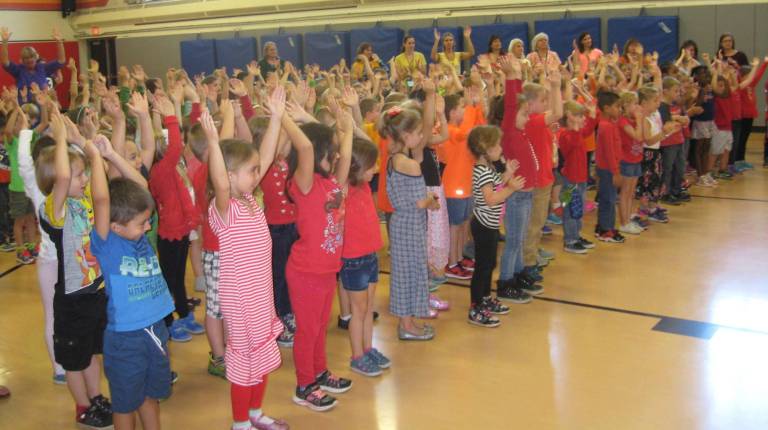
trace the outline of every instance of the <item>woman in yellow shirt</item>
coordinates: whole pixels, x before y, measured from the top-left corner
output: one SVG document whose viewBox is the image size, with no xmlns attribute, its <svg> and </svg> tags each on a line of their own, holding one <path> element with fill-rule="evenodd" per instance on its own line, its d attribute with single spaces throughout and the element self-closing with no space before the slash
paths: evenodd
<svg viewBox="0 0 768 430">
<path fill-rule="evenodd" d="M 461 74 L 461 62 L 472 58 L 475 54 L 475 50 L 471 40 L 471 27 L 467 26 L 463 31 L 464 44 L 465 44 L 467 51 L 463 52 L 454 52 L 455 39 L 451 33 L 446 33 L 442 35 L 443 47 L 443 52 L 438 52 L 438 45 L 441 39 L 441 35 L 435 27 L 434 32 L 434 42 L 431 53 L 431 60 L 437 63 L 450 65 L 455 69 L 457 74 Z"/>
<path fill-rule="evenodd" d="M 356 54 L 356 59 L 351 68 L 351 74 L 353 80 L 361 81 L 365 75 L 369 80 L 373 80 L 374 70 L 382 67 L 381 61 L 378 56 L 373 51 L 372 45 L 367 42 L 363 42 L 358 46 Z"/>
<path fill-rule="evenodd" d="M 405 80 L 411 77 L 417 71 L 426 74 L 426 60 L 422 53 L 415 51 L 415 38 L 409 35 L 404 38 L 401 53 L 395 57 L 394 62 L 399 79 Z"/>
</svg>

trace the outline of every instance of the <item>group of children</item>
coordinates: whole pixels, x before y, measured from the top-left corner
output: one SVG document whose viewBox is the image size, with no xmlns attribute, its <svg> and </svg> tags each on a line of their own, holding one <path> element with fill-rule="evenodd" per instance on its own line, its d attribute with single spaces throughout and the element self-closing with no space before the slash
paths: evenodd
<svg viewBox="0 0 768 430">
<path fill-rule="evenodd" d="M 398 338 L 404 341 L 433 340 L 436 328 L 421 320 L 435 318 L 450 306 L 433 293 L 448 278 L 470 280 L 469 324 L 496 328 L 511 303 L 526 303 L 544 291 L 542 269 L 555 256 L 539 247 L 548 220 L 561 220 L 565 252 L 584 254 L 596 246 L 582 235 L 582 218 L 589 205 L 585 191 L 593 184 L 592 155 L 598 180 L 596 239 L 616 244 L 670 218 L 661 204 L 678 205 L 691 199 L 685 177 L 689 151 L 702 187 L 740 173 L 748 164 L 729 162 L 735 105 L 755 104 L 753 92 L 767 65 L 756 60 L 737 70 L 723 55 L 687 70 L 685 47 L 677 63 L 659 67 L 657 54 L 643 54 L 639 42 L 628 43 L 624 54 L 584 55 L 581 40 L 565 63 L 524 59 L 521 48 L 498 55 L 500 38 L 491 38 L 488 54 L 461 78 L 454 60 L 462 55 L 448 50 L 427 68 L 373 68 L 362 48 L 354 79 L 343 61 L 327 71 L 309 65 L 302 71 L 282 62 L 267 74 L 254 61 L 243 69 L 190 78 L 183 70 L 170 69 L 164 79 L 149 78 L 140 66 L 120 69 L 117 86 L 110 86 L 94 61 L 81 76 L 70 62 L 75 79 L 65 115 L 52 87 L 31 85 L 31 102 L 15 88 L 3 89 L 2 114 L 10 176 L 10 214 L 19 224 L 16 244 L 35 243 L 37 225 L 42 244 L 19 247 L 19 263 L 36 262 L 46 316 L 46 335 L 56 382 L 67 384 L 75 402 L 77 423 L 86 428 L 135 428 L 136 411 L 145 429 L 160 428 L 158 401 L 167 398 L 178 374 L 172 372 L 167 341 L 184 342 L 205 331 L 211 347 L 207 371 L 230 381 L 233 429 L 288 429 L 288 423 L 266 416 L 261 408 L 269 374 L 281 365 L 279 346 L 292 348 L 297 383 L 292 401 L 316 411 L 330 410 L 353 383 L 328 369 L 326 335 L 335 294 L 340 303 L 339 325 L 349 330 L 351 371 L 378 377 L 392 362 L 373 345 L 375 294 L 380 272 L 378 253 L 383 247 L 379 212 L 384 214 L 390 255 L 389 312 L 398 317 Z M 196 322 L 184 282 L 188 257 L 206 297 L 204 326 Z M 100 393 L 101 352 L 112 401 Z M 535 53 L 548 52 L 548 36 L 537 35 Z M 501 266 L 494 296 L 490 291 L 498 258 Z M 402 56 L 413 50 L 414 39 L 406 36 Z"/>
</svg>

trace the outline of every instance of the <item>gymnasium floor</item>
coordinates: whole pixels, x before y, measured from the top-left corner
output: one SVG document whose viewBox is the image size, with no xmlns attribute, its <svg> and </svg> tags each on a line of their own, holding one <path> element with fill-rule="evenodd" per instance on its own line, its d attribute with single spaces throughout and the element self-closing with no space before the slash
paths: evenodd
<svg viewBox="0 0 768 430">
<path fill-rule="evenodd" d="M 694 202 L 670 209 L 671 224 L 654 226 L 640 237 L 629 237 L 624 245 L 601 244 L 588 256 L 563 254 L 560 227 L 542 245 L 558 255 L 546 272 L 545 294 L 528 305 L 514 305 L 499 329 L 482 329 L 466 324 L 467 288 L 445 284 L 438 293 L 455 306 L 436 321 L 437 339 L 426 343 L 403 343 L 396 339 L 396 320 L 387 314 L 387 275 L 382 276 L 377 308 L 383 313 L 375 332 L 375 344 L 393 360 L 393 367 L 375 380 L 360 376 L 348 370 L 349 346 L 345 332 L 335 328 L 335 311 L 328 338 L 328 360 L 334 372 L 354 379 L 353 390 L 339 396 L 340 405 L 329 413 L 315 413 L 290 402 L 295 380 L 290 350 L 283 350 L 283 367 L 271 375 L 264 410 L 270 415 L 282 418 L 298 429 L 768 429 L 768 307 L 768 169 L 761 168 L 762 136 L 753 135 L 748 158 L 757 168 L 715 189 L 692 188 Z M 0 276 L 0 383 L 9 386 L 14 394 L 0 403 L 0 429 L 74 428 L 72 403 L 65 387 L 51 384 L 51 370 L 42 339 L 42 312 L 34 267 L 30 265 Z M 227 429 L 230 422 L 228 383 L 206 373 L 207 344 L 203 335 L 186 344 L 171 344 L 173 368 L 181 374 L 173 396 L 161 405 L 164 429 Z M 0 255 L 0 272 L 16 266 L 11 253 Z M 588 238 L 594 223 L 594 213 L 587 215 L 583 233 Z"/>
</svg>

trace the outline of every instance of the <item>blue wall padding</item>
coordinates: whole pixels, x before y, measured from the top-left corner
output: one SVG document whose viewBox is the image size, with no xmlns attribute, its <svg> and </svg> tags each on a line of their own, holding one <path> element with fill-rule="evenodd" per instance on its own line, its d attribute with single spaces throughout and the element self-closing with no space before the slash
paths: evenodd
<svg viewBox="0 0 768 430">
<path fill-rule="evenodd" d="M 216 56 L 215 41 L 212 39 L 197 39 L 195 40 L 181 41 L 180 44 L 182 68 L 191 76 L 199 74 L 211 74 L 216 67 Z"/>
<path fill-rule="evenodd" d="M 260 38 L 261 48 L 257 56 L 260 60 L 263 56 L 263 47 L 268 42 L 274 42 L 276 45 L 278 50 L 278 54 L 281 59 L 288 61 L 298 68 L 303 68 L 303 36 L 300 34 L 276 34 L 272 35 L 265 35 Z"/>
<path fill-rule="evenodd" d="M 355 61 L 357 47 L 363 42 L 367 42 L 372 44 L 374 52 L 379 56 L 385 67 L 389 59 L 399 54 L 404 34 L 403 30 L 399 28 L 376 27 L 367 29 L 356 29 L 350 31 L 350 60 Z"/>
<path fill-rule="evenodd" d="M 614 18 L 608 19 L 608 44 L 612 47 L 615 43 L 622 50 L 625 42 L 630 38 L 638 39 L 643 45 L 645 53 L 659 52 L 659 63 L 674 61 L 678 53 L 678 38 L 679 20 L 677 16 L 639 16 L 637 17 Z"/>
<path fill-rule="evenodd" d="M 573 52 L 573 40 L 577 39 L 582 32 L 587 32 L 591 35 L 594 47 L 601 48 L 601 19 L 596 17 L 594 18 L 573 18 L 554 20 L 549 20 L 535 21 L 535 34 L 542 32 L 549 34 L 550 50 L 555 51 L 564 63 L 569 55 Z M 531 52 L 532 48 L 530 45 L 526 47 L 526 53 Z"/>
<path fill-rule="evenodd" d="M 472 26 L 471 40 L 475 48 L 476 54 L 472 61 L 475 62 L 478 55 L 488 52 L 488 44 L 491 36 L 496 35 L 502 38 L 502 52 L 507 52 L 508 45 L 511 40 L 517 38 L 521 39 L 526 47 L 527 52 L 528 40 L 528 22 L 519 22 L 517 23 L 507 23 L 495 24 Z"/>
<path fill-rule="evenodd" d="M 224 39 L 217 39 L 215 42 L 216 59 L 217 67 L 226 67 L 229 73 L 235 68 L 245 70 L 248 63 L 257 58 L 256 51 L 256 39 L 251 37 L 244 38 Z"/>
<path fill-rule="evenodd" d="M 349 32 L 317 32 L 313 33 L 305 33 L 304 60 L 304 64 L 318 64 L 323 69 L 328 69 L 339 62 L 340 58 L 345 58 L 349 66 L 349 59 L 350 43 Z"/>
</svg>

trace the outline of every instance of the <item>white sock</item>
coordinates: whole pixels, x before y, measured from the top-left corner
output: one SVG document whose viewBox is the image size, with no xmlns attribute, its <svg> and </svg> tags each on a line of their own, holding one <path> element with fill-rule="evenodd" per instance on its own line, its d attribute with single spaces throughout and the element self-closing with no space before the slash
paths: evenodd
<svg viewBox="0 0 768 430">
<path fill-rule="evenodd" d="M 260 422 L 268 425 L 273 423 L 275 421 L 265 415 L 264 415 L 261 409 L 250 409 L 249 411 L 249 415 L 251 419 L 251 420 Z"/>
<path fill-rule="evenodd" d="M 352 315 L 351 314 L 344 316 L 345 315 L 341 315 L 340 318 L 345 321 L 349 321 L 351 319 Z"/>
<path fill-rule="evenodd" d="M 234 422 L 232 428 L 234 430 L 249 430 L 251 429 L 251 425 L 250 421 L 246 421 L 242 422 Z"/>
</svg>

